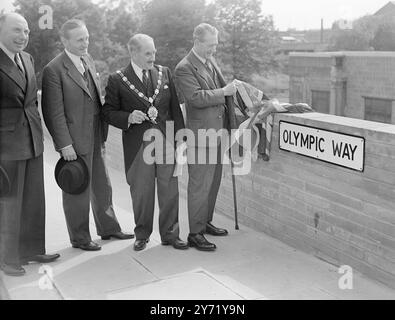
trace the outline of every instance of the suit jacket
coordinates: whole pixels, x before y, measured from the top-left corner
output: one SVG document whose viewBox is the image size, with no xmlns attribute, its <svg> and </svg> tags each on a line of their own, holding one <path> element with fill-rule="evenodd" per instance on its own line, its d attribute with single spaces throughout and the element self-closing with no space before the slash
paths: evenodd
<svg viewBox="0 0 395 320">
<path fill-rule="evenodd" d="M 216 86 L 209 72 L 205 66 L 191 50 L 188 55 L 179 62 L 175 70 L 175 83 L 184 100 L 186 109 L 186 127 L 192 130 L 196 137 L 199 129 L 212 129 L 219 130 L 223 128 L 231 129 L 236 128 L 233 101 L 233 97 L 224 97 L 222 88 L 227 85 L 222 74 L 215 61 L 211 62 L 217 74 L 220 86 Z M 216 146 L 220 140 L 217 140 Z"/>
<path fill-rule="evenodd" d="M 105 101 L 102 111 L 104 119 L 110 124 L 118 128 L 123 130 L 123 143 L 125 166 L 127 172 L 141 146 L 145 131 L 155 126 L 151 122 L 145 121 L 141 124 L 128 124 L 128 120 L 129 114 L 135 110 L 148 111 L 149 103 L 141 98 L 134 92 L 129 87 L 122 79 L 119 74 L 115 73 L 109 76 L 106 92 Z M 184 122 L 175 87 L 171 75 L 170 70 L 166 67 L 162 67 L 163 71 L 162 82 L 159 93 L 154 101 L 154 105 L 158 111 L 157 126 L 163 133 L 167 139 L 174 141 L 174 136 L 170 137 L 166 135 L 166 121 L 174 121 L 174 133 L 184 128 Z M 140 92 L 144 92 L 144 88 L 142 83 L 134 71 L 130 62 L 127 67 L 121 70 L 126 77 Z M 159 73 L 159 68 L 156 64 L 155 67 L 149 71 L 153 90 L 156 89 Z"/>
<path fill-rule="evenodd" d="M 76 153 L 82 155 L 87 154 L 91 147 L 93 139 L 93 112 L 92 108 L 87 107 L 88 103 L 93 100 L 89 90 L 82 76 L 66 53 L 62 52 L 50 62 L 45 67 L 43 71 L 42 86 L 42 104 L 44 121 L 54 141 L 56 151 L 69 145 L 73 145 Z M 96 90 L 101 100 L 99 80 L 92 58 L 88 55 L 85 59 L 89 71 L 95 84 Z M 102 121 L 102 135 L 100 138 L 102 143 L 106 141 L 108 130 L 108 124 Z M 99 106 L 102 107 L 101 101 Z"/>
<path fill-rule="evenodd" d="M 0 160 L 24 160 L 36 157 L 43 153 L 43 133 L 40 115 L 38 110 L 37 93 L 37 86 L 34 68 L 33 58 L 27 52 L 21 52 L 20 55 L 26 74 L 26 78 L 24 79 L 18 68 L 12 60 L 8 57 L 4 51 L 0 49 Z"/>
</svg>

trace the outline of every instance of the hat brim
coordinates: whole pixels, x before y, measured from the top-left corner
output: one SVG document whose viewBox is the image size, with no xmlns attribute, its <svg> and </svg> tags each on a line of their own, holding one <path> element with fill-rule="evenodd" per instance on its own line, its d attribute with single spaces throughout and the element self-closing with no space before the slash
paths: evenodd
<svg viewBox="0 0 395 320">
<path fill-rule="evenodd" d="M 75 195 L 80 194 L 85 191 L 89 184 L 90 180 L 90 178 L 88 168 L 85 162 L 81 157 L 77 155 L 77 159 L 73 161 L 67 161 L 62 158 L 60 158 L 56 165 L 55 170 L 55 179 L 58 185 L 62 190 L 64 192 Z M 69 189 L 65 187 L 59 177 L 60 172 L 64 166 L 70 165 L 68 164 L 75 161 L 81 166 L 83 173 L 83 181 L 80 185 L 75 187 L 76 188 Z"/>
</svg>

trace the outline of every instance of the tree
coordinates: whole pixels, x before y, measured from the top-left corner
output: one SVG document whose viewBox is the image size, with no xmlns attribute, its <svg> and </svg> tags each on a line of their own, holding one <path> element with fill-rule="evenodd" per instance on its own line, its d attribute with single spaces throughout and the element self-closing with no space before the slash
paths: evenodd
<svg viewBox="0 0 395 320">
<path fill-rule="evenodd" d="M 353 21 L 353 28 L 349 30 L 342 30 L 335 27 L 331 42 L 330 50 L 336 50 L 364 51 L 367 50 L 390 51 L 395 51 L 395 19 L 391 16 L 383 16 L 367 15 Z"/>
<path fill-rule="evenodd" d="M 16 0 L 14 4 L 17 8 L 17 12 L 21 13 L 27 20 L 31 31 L 30 34 L 29 44 L 26 50 L 33 55 L 35 60 L 37 75 L 40 81 L 40 74 L 44 66 L 64 49 L 60 41 L 59 32 L 61 25 L 67 20 L 73 18 L 78 18 L 84 20 L 89 31 L 90 37 L 89 51 L 96 63 L 97 69 L 101 75 L 103 84 L 105 84 L 108 74 L 116 70 L 126 64 L 129 56 L 126 48 L 126 44 L 131 34 L 137 31 L 139 19 L 133 18 L 137 16 L 133 10 L 133 8 L 137 7 L 143 0 L 135 0 L 132 6 L 130 1 L 122 0 L 115 6 L 113 1 L 103 1 L 100 3 L 94 3 L 90 0 Z M 38 13 L 41 5 L 49 5 L 53 11 L 53 29 L 48 29 L 42 30 L 39 26 L 39 20 L 42 14 Z"/>
<path fill-rule="evenodd" d="M 205 4 L 205 0 L 151 0 L 146 6 L 143 13 L 144 17 L 141 29 L 141 32 L 149 35 L 154 38 L 157 51 L 157 63 L 168 66 L 173 70 L 178 62 L 184 57 L 191 48 L 193 44 L 192 38 L 194 27 L 204 20 Z"/>
<path fill-rule="evenodd" d="M 369 43 L 370 41 L 366 33 L 362 33 L 354 29 L 349 30 L 339 30 L 334 33 L 330 41 L 329 50 L 334 51 L 345 51 L 343 50 L 352 51 L 367 51 L 370 47 Z"/>
<path fill-rule="evenodd" d="M 120 0 L 117 6 L 113 8 L 114 2 L 112 1 L 104 4 L 106 11 L 105 11 L 107 27 L 106 34 L 113 43 L 126 44 L 130 37 L 134 34 L 140 29 L 141 25 L 142 14 L 142 10 L 144 2 L 136 0 Z"/>
<path fill-rule="evenodd" d="M 379 51 L 395 51 L 395 22 L 388 22 L 379 26 L 371 42 L 372 47 L 376 50 Z"/>
<path fill-rule="evenodd" d="M 62 24 L 67 20 L 74 17 L 82 18 L 87 24 L 91 37 L 90 51 L 93 53 L 94 58 L 99 58 L 101 51 L 101 43 L 103 40 L 105 26 L 102 13 L 97 5 L 92 4 L 90 0 L 15 0 L 14 5 L 17 9 L 16 11 L 22 14 L 28 22 L 30 30 L 30 37 L 28 46 L 26 50 L 31 53 L 35 60 L 36 70 L 39 76 L 44 66 L 58 54 L 63 49 L 59 37 L 59 31 Z M 43 5 L 49 5 L 53 11 L 53 29 L 48 29 L 42 30 L 39 25 L 39 21 L 42 15 L 38 9 Z"/>
<path fill-rule="evenodd" d="M 271 16 L 264 16 L 261 12 L 261 3 L 257 0 L 217 0 L 215 3 L 217 8 L 217 12 L 215 18 L 216 24 L 220 32 L 220 45 L 218 49 L 218 56 L 224 65 L 224 73 L 231 77 L 246 81 L 252 80 L 252 75 L 256 73 L 260 75 L 264 75 L 270 70 L 277 66 L 275 58 L 275 50 L 277 37 L 277 33 L 274 28 L 273 20 Z"/>
</svg>

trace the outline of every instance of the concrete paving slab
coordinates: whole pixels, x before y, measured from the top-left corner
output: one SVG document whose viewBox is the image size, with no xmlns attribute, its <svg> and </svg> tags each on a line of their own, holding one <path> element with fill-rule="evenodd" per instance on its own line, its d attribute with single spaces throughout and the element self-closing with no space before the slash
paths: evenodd
<svg viewBox="0 0 395 320">
<path fill-rule="evenodd" d="M 116 253 L 100 255 L 95 254 L 95 256 L 81 261 L 81 256 L 73 263 L 69 263 L 67 266 L 61 265 L 54 269 L 54 280 L 58 289 L 65 299 L 106 299 L 105 291 L 113 290 L 146 282 L 157 280 L 158 278 L 129 256 L 130 249 L 128 248 Z"/>
<path fill-rule="evenodd" d="M 272 300 L 337 300 L 337 298 L 329 293 L 319 288 L 311 287 L 310 288 L 306 288 L 293 290 L 289 290 L 282 293 L 277 296 L 275 295 L 270 298 Z"/>
<path fill-rule="evenodd" d="M 320 284 L 320 289 L 329 293 L 334 296 L 338 299 L 345 300 L 395 300 L 395 291 L 388 287 L 380 283 L 371 280 L 360 274 L 359 272 L 353 271 L 352 289 L 340 289 L 338 283 L 338 279 L 336 282 L 332 281 L 325 282 Z M 341 277 L 340 273 L 338 276 Z"/>
<path fill-rule="evenodd" d="M 47 277 L 45 273 L 45 269 L 43 269 L 41 264 L 32 264 L 24 267 L 26 271 L 26 275 L 22 277 L 11 277 L 3 274 L 3 282 L 8 291 L 8 295 L 10 299 L 15 300 L 60 300 L 63 298 L 53 285 L 51 278 Z M 47 288 L 51 287 L 51 289 L 43 289 L 44 287 Z"/>
<path fill-rule="evenodd" d="M 202 270 L 193 272 L 177 275 L 133 288 L 128 289 L 117 292 L 112 292 L 108 294 L 108 299 L 125 300 L 140 300 L 144 299 L 149 300 L 200 300 L 204 299 L 209 300 L 219 300 L 223 299 L 230 300 L 240 300 L 244 298 L 235 292 Z"/>
</svg>

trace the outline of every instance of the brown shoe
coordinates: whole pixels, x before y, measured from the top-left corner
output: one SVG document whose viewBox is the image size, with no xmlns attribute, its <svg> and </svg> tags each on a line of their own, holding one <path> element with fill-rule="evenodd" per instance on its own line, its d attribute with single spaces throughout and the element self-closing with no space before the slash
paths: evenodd
<svg viewBox="0 0 395 320">
<path fill-rule="evenodd" d="M 120 231 L 113 234 L 105 236 L 101 236 L 101 239 L 104 240 L 111 240 L 109 239 L 113 238 L 121 240 L 133 239 L 134 238 L 134 234 L 130 234 Z"/>
<path fill-rule="evenodd" d="M 209 222 L 206 224 L 206 228 L 205 233 L 208 234 L 215 236 L 224 236 L 228 235 L 228 231 L 226 229 L 218 228 L 213 225 Z"/>
<path fill-rule="evenodd" d="M 162 241 L 162 243 L 161 244 L 165 246 L 172 245 L 175 249 L 184 250 L 188 249 L 189 247 L 188 243 L 184 241 L 177 237 L 176 239 L 167 241 Z"/>
<path fill-rule="evenodd" d="M 50 263 L 58 259 L 61 256 L 58 254 L 45 254 L 43 255 L 38 255 L 28 258 L 22 259 L 21 262 L 22 265 L 26 265 L 30 262 L 45 263 Z"/>
<path fill-rule="evenodd" d="M 216 250 L 216 245 L 207 241 L 207 240 L 203 235 L 199 234 L 191 235 L 191 233 L 188 237 L 188 243 L 190 247 L 194 247 L 199 250 L 204 251 L 212 251 Z"/>
<path fill-rule="evenodd" d="M 134 244 L 134 250 L 136 251 L 140 251 L 146 248 L 146 245 L 149 241 L 149 239 L 137 239 Z"/>
<path fill-rule="evenodd" d="M 23 276 L 26 272 L 24 268 L 19 265 L 11 265 L 2 263 L 1 265 L 0 263 L 0 268 L 6 275 L 13 276 Z"/>
<path fill-rule="evenodd" d="M 84 244 L 73 244 L 72 247 L 74 248 L 78 248 L 87 251 L 96 251 L 101 250 L 101 246 L 100 246 L 96 243 L 92 241 L 91 242 Z"/>
</svg>

